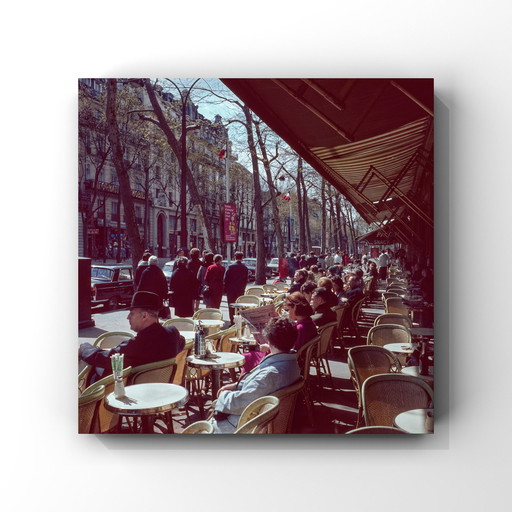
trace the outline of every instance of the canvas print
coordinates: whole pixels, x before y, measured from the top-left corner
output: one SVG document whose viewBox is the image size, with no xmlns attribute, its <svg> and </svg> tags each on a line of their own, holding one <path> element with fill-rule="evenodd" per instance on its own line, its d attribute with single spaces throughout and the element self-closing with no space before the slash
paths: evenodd
<svg viewBox="0 0 512 512">
<path fill-rule="evenodd" d="M 434 432 L 434 182 L 434 83 L 432 78 L 293 78 L 275 79 L 83 78 L 78 80 L 78 275 L 79 305 L 78 432 L 98 434 L 350 434 L 428 434 Z"/>
</svg>

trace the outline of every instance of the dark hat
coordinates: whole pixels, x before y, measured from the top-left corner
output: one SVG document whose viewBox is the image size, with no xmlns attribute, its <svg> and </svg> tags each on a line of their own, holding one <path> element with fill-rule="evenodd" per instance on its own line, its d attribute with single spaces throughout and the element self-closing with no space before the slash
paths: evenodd
<svg viewBox="0 0 512 512">
<path fill-rule="evenodd" d="M 162 308 L 162 301 L 160 297 L 156 294 L 152 292 L 144 291 L 139 291 L 133 295 L 131 304 L 130 309 L 137 308 L 148 309 L 158 311 Z"/>
</svg>

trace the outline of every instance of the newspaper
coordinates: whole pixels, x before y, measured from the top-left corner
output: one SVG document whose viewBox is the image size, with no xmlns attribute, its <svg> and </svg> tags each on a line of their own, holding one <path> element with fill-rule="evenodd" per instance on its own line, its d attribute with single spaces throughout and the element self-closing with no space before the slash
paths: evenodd
<svg viewBox="0 0 512 512">
<path fill-rule="evenodd" d="M 244 319 L 252 332 L 262 332 L 264 328 L 270 319 L 278 316 L 278 315 L 273 304 L 268 305 L 255 308 L 246 309 L 240 312 L 241 315 Z"/>
</svg>

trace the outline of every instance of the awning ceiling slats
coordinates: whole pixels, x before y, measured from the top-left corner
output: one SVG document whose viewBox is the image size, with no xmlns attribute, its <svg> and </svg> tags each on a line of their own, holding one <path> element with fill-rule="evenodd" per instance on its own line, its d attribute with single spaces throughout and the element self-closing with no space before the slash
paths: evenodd
<svg viewBox="0 0 512 512">
<path fill-rule="evenodd" d="M 416 189 L 426 182 L 419 178 L 432 160 L 429 156 L 433 150 L 432 126 L 433 122 L 433 79 L 281 79 L 221 79 L 224 83 L 299 154 L 347 198 L 367 222 L 379 222 L 390 213 L 389 206 L 377 203 L 384 197 L 397 202 L 392 210 L 394 216 L 410 216 L 411 212 L 430 229 L 432 225 L 431 212 L 424 212 L 415 198 L 430 195 Z M 399 223 L 393 223 L 387 228 L 393 230 Z"/>
</svg>

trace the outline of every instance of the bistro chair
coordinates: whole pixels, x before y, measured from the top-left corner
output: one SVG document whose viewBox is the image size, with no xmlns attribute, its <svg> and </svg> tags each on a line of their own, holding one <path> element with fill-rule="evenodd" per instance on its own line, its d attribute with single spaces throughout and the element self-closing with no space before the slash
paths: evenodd
<svg viewBox="0 0 512 512">
<path fill-rule="evenodd" d="M 223 314 L 221 310 L 216 308 L 203 308 L 195 312 L 193 316 L 193 320 L 203 319 L 216 320 L 223 320 Z"/>
<path fill-rule="evenodd" d="M 407 289 L 403 286 L 395 285 L 397 284 L 391 284 L 393 285 L 389 285 L 386 289 L 387 292 L 394 292 L 399 294 L 400 295 L 407 293 Z"/>
<path fill-rule="evenodd" d="M 123 341 L 134 337 L 135 333 L 127 331 L 126 332 L 116 331 L 110 331 L 102 334 L 93 342 L 93 345 L 102 349 L 103 350 L 107 350 L 111 348 L 115 348 L 117 346 Z M 78 390 L 80 394 L 84 392 L 88 385 L 88 381 L 92 367 L 86 364 L 79 373 L 78 376 Z"/>
<path fill-rule="evenodd" d="M 358 416 L 356 426 L 360 425 L 362 418 L 362 408 L 361 391 L 363 383 L 368 377 L 379 374 L 388 373 L 395 373 L 401 371 L 401 365 L 397 358 L 393 353 L 382 347 L 371 345 L 361 345 L 349 349 L 347 361 L 351 379 L 355 390 L 358 401 Z"/>
<path fill-rule="evenodd" d="M 370 426 L 366 427 L 362 427 L 350 430 L 344 434 L 407 434 L 407 432 L 401 429 L 396 427 L 376 426 Z"/>
<path fill-rule="evenodd" d="M 374 323 L 375 326 L 385 324 L 390 324 L 401 325 L 408 328 L 412 328 L 412 323 L 411 319 L 407 316 L 401 314 L 395 313 L 387 313 L 379 315 L 375 320 Z"/>
<path fill-rule="evenodd" d="M 302 377 L 304 380 L 304 385 L 302 389 L 302 393 L 306 407 L 309 421 L 312 426 L 314 425 L 313 410 L 313 405 L 309 387 L 311 362 L 313 354 L 316 349 L 316 345 L 320 342 L 320 335 L 318 335 L 303 345 L 297 352 L 297 362 L 298 362 Z"/>
<path fill-rule="evenodd" d="M 111 432 L 115 430 L 119 423 L 120 417 L 114 413 L 107 410 L 105 407 L 103 398 L 100 402 L 98 410 L 98 414 L 99 428 L 98 433 L 102 433 Z M 108 395 L 114 391 L 114 378 L 112 373 L 107 376 L 92 384 L 84 391 L 84 395 L 89 393 L 97 389 L 104 385 L 105 393 L 104 397 Z M 122 375 L 124 384 L 126 385 L 127 379 L 132 369 L 131 365 L 123 370 Z"/>
<path fill-rule="evenodd" d="M 274 305 L 278 305 L 279 304 L 285 299 L 286 295 L 286 293 L 282 292 L 284 293 L 279 293 L 273 300 Z"/>
<path fill-rule="evenodd" d="M 316 370 L 318 385 L 320 385 L 322 375 L 328 376 L 331 384 L 331 388 L 334 389 L 334 384 L 328 360 L 326 355 L 331 347 L 333 335 L 335 337 L 335 331 L 337 326 L 337 322 L 332 322 L 327 324 L 326 324 L 319 329 L 319 341 L 316 345 L 316 350 L 313 351 L 312 360 Z"/>
<path fill-rule="evenodd" d="M 399 294 L 394 292 L 386 291 L 387 292 L 383 292 L 381 296 L 382 297 L 382 301 L 385 302 L 385 300 L 391 297 L 400 297 L 400 295 Z"/>
<path fill-rule="evenodd" d="M 274 392 L 270 394 L 280 399 L 278 414 L 272 422 L 269 428 L 269 433 L 278 434 L 290 433 L 293 425 L 294 416 L 298 394 L 302 391 L 304 384 L 304 379 L 300 378 L 299 380 L 289 386 Z"/>
<path fill-rule="evenodd" d="M 237 346 L 235 343 L 231 343 L 230 339 L 236 336 L 236 326 L 232 326 L 227 329 L 219 331 L 213 334 L 206 336 L 204 340 L 211 341 L 213 344 L 216 351 L 223 352 L 237 352 Z"/>
<path fill-rule="evenodd" d="M 247 288 L 245 291 L 245 295 L 250 295 L 261 296 L 262 293 L 265 293 L 263 286 L 254 286 Z"/>
<path fill-rule="evenodd" d="M 278 292 L 285 292 L 288 290 L 289 286 L 284 282 L 276 282 L 273 286 L 275 287 Z"/>
<path fill-rule="evenodd" d="M 336 312 L 337 324 L 336 331 L 332 339 L 332 343 L 331 348 L 332 349 L 336 340 L 341 340 L 342 336 L 342 327 L 345 314 L 347 310 L 347 305 L 338 305 L 331 308 Z"/>
<path fill-rule="evenodd" d="M 425 409 L 433 407 L 433 392 L 431 387 L 420 378 L 399 374 L 390 373 L 371 376 L 365 380 L 362 386 L 362 400 L 363 414 L 366 426 L 394 426 L 394 420 L 397 415 L 403 412 L 414 409 Z"/>
<path fill-rule="evenodd" d="M 377 345 L 383 347 L 387 344 L 394 343 L 408 344 L 412 342 L 411 332 L 408 328 L 397 324 L 381 324 L 370 328 L 367 337 L 367 345 Z"/>
<path fill-rule="evenodd" d="M 246 303 L 255 304 L 256 306 L 260 306 L 261 304 L 261 300 L 258 296 L 252 295 L 244 295 L 240 296 L 236 299 L 235 303 Z"/>
<path fill-rule="evenodd" d="M 173 318 L 165 321 L 162 325 L 165 327 L 172 325 L 180 331 L 194 331 L 194 320 L 190 318 Z"/>
<path fill-rule="evenodd" d="M 132 332 L 123 332 L 113 331 L 111 332 L 107 332 L 99 336 L 95 341 L 93 345 L 103 350 L 114 348 L 118 346 L 121 342 L 135 337 L 135 334 Z"/>
<path fill-rule="evenodd" d="M 210 422 L 204 420 L 200 420 L 195 422 L 191 424 L 182 431 L 182 434 L 213 434 L 214 429 Z"/>
<path fill-rule="evenodd" d="M 146 383 L 172 383 L 176 368 L 176 358 L 172 358 L 163 360 L 133 367 L 128 380 L 128 385 L 132 385 Z"/>
<path fill-rule="evenodd" d="M 101 385 L 78 397 L 78 433 L 96 433 L 98 428 L 97 424 L 98 410 L 99 406 L 105 395 L 105 386 Z"/>
<path fill-rule="evenodd" d="M 384 300 L 385 307 L 385 313 L 397 313 L 402 314 L 409 317 L 409 310 L 403 303 L 401 297 L 391 297 Z"/>
<path fill-rule="evenodd" d="M 186 359 L 193 349 L 193 342 L 188 342 L 184 347 L 181 352 L 176 355 L 176 368 L 173 376 L 172 383 L 185 387 L 185 377 L 186 373 L 185 370 L 187 366 L 186 363 Z"/>
<path fill-rule="evenodd" d="M 278 414 L 280 401 L 276 396 L 265 396 L 257 399 L 250 403 L 244 410 L 240 416 L 235 434 L 259 434 L 268 433 L 268 429 L 270 424 Z"/>
<path fill-rule="evenodd" d="M 262 287 L 265 293 L 277 293 L 278 290 L 277 289 L 274 285 L 268 284 L 263 284 Z"/>
</svg>

